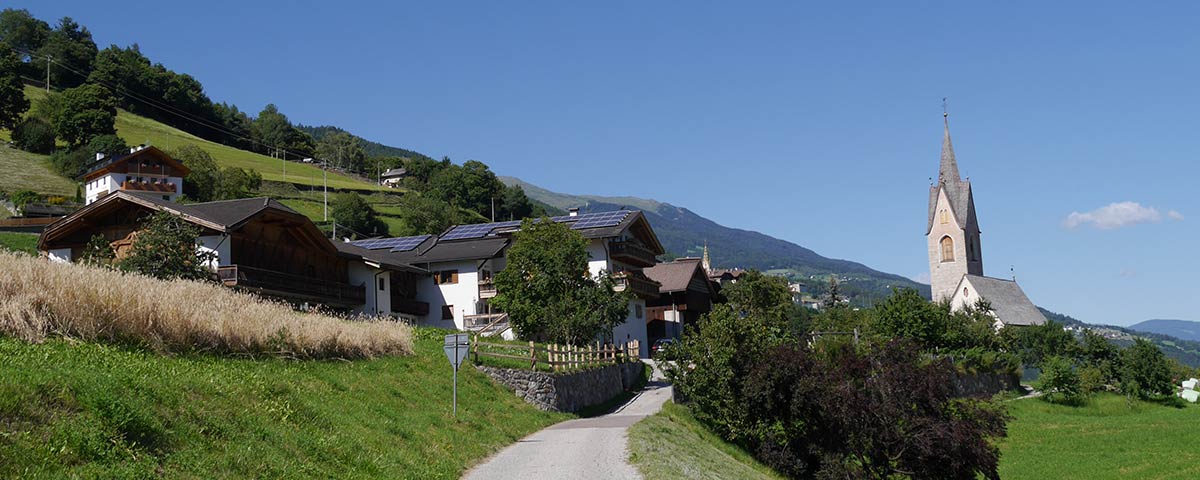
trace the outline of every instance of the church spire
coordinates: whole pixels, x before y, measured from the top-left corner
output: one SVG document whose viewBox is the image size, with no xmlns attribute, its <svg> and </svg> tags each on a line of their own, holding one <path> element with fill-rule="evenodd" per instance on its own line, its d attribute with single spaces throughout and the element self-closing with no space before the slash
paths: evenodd
<svg viewBox="0 0 1200 480">
<path fill-rule="evenodd" d="M 944 183 L 959 182 L 961 179 L 958 168 L 952 144 L 948 126 L 948 114 L 944 111 L 944 137 L 941 155 L 938 183 Z"/>
<path fill-rule="evenodd" d="M 708 247 L 707 245 L 707 241 L 705 241 L 703 249 L 702 264 L 703 269 L 707 272 L 709 272 L 712 270 L 711 265 Z"/>
</svg>

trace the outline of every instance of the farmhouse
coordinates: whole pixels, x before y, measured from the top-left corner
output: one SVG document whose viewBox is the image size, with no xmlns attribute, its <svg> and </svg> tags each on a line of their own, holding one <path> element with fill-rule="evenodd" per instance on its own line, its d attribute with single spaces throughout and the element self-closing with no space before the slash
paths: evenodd
<svg viewBox="0 0 1200 480">
<path fill-rule="evenodd" d="M 660 263 L 643 271 L 649 279 L 660 283 L 659 298 L 647 300 L 648 318 L 648 338 L 651 343 L 662 338 L 677 338 L 681 336 L 685 326 L 696 324 L 702 315 L 711 311 L 713 298 L 716 293 L 716 288 L 703 267 L 701 259 L 691 258 L 682 258 L 672 262 Z"/>
<path fill-rule="evenodd" d="M 399 186 L 407 175 L 407 170 L 403 168 L 393 168 L 395 169 L 390 169 L 384 172 L 380 175 L 379 183 L 381 186 L 385 186 L 393 188 Z"/>
<path fill-rule="evenodd" d="M 386 250 L 396 254 L 404 262 L 430 272 L 431 276 L 417 279 L 415 289 L 418 308 L 412 310 L 423 314 L 409 314 L 422 324 L 462 330 L 504 330 L 508 327 L 506 315 L 493 310 L 488 302 L 498 293 L 492 280 L 494 273 L 505 267 L 504 255 L 521 221 L 452 226 L 436 238 L 431 236 L 367 240 L 351 242 L 356 246 L 370 250 Z M 632 293 L 627 321 L 612 331 L 613 340 L 640 339 L 644 350 L 648 347 L 646 302 L 658 298 L 660 285 L 647 277 L 642 270 L 656 264 L 656 257 L 665 251 L 641 211 L 625 210 L 581 214 L 574 209 L 569 215 L 554 217 L 552 221 L 567 224 L 588 239 L 589 271 L 596 276 L 603 270 L 612 273 L 618 290 Z"/>
<path fill-rule="evenodd" d="M 152 194 L 164 200 L 175 201 L 182 192 L 183 178 L 190 172 L 188 168 L 153 146 L 139 146 L 122 155 L 109 155 L 97 154 L 96 160 L 84 169 L 89 172 L 83 176 L 85 187 L 85 204 L 90 204 L 113 192 L 120 191 L 131 191 Z"/>
<path fill-rule="evenodd" d="M 119 258 L 127 254 L 146 219 L 156 212 L 168 212 L 201 229 L 196 249 L 214 254 L 210 267 L 225 285 L 285 301 L 297 306 L 317 304 L 372 315 L 390 313 L 390 275 L 382 276 L 383 272 L 403 277 L 425 275 L 425 270 L 399 262 L 384 252 L 371 252 L 333 243 L 306 217 L 272 199 L 256 198 L 182 205 L 167 201 L 155 192 L 118 190 L 49 225 L 39 238 L 38 249 L 51 261 L 70 262 L 79 258 L 83 248 L 93 236 L 100 235 L 111 244 Z"/>
</svg>

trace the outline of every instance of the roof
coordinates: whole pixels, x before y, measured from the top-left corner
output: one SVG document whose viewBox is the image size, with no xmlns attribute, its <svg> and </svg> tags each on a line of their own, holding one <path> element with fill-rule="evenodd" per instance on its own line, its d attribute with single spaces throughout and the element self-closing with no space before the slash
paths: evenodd
<svg viewBox="0 0 1200 480">
<path fill-rule="evenodd" d="M 970 181 L 962 179 L 959 172 L 948 128 L 948 119 L 944 126 L 944 137 L 937 183 L 930 187 L 927 233 L 932 230 L 936 214 L 936 209 L 939 197 L 939 192 L 945 192 L 956 220 L 960 228 L 965 228 L 971 223 L 975 221 L 975 214 Z"/>
<path fill-rule="evenodd" d="M 407 172 L 405 168 L 393 168 L 395 169 L 390 169 L 382 173 L 380 176 L 384 178 L 406 176 Z"/>
<path fill-rule="evenodd" d="M 426 274 L 427 270 L 412 265 L 406 262 L 402 255 L 388 250 L 371 250 L 360 247 L 347 242 L 337 241 L 333 241 L 335 247 L 337 248 L 339 256 L 376 264 L 381 268 L 390 270 Z"/>
<path fill-rule="evenodd" d="M 991 304 L 992 310 L 999 320 L 1006 325 L 1013 325 L 1024 326 L 1045 324 L 1047 320 L 1037 307 L 1031 302 L 1020 287 L 1015 281 L 967 274 L 961 282 L 968 282 L 972 285 L 979 296 Z"/>
<path fill-rule="evenodd" d="M 422 264 L 469 260 L 483 260 L 497 257 L 500 253 L 509 244 L 510 239 L 506 237 L 487 237 L 483 238 L 461 241 L 439 242 L 426 250 L 418 252 L 395 253 L 408 262 L 416 264 Z"/>
<path fill-rule="evenodd" d="M 87 165 L 83 169 L 84 173 L 81 178 L 90 179 L 97 171 L 109 168 L 117 164 L 122 163 L 129 159 L 146 155 L 153 156 L 177 169 L 185 176 L 190 173 L 190 169 L 161 150 L 155 147 L 147 146 L 134 147 L 130 152 L 120 155 L 108 155 Z"/>
<path fill-rule="evenodd" d="M 591 239 L 617 237 L 627 231 L 634 233 L 643 244 L 657 255 L 665 254 L 665 250 L 643 213 L 638 210 L 614 210 L 616 211 L 590 212 L 585 214 L 550 217 L 552 221 L 559 223 L 570 223 L 571 229 L 580 233 L 583 237 Z M 513 221 L 460 225 L 451 226 L 439 236 L 438 243 L 504 236 L 519 231 L 522 221 Z"/>
<path fill-rule="evenodd" d="M 661 284 L 660 293 L 666 293 L 686 291 L 700 268 L 701 260 L 688 258 L 665 263 L 659 263 L 652 267 L 641 270 L 648 278 Z M 701 274 L 705 280 L 707 286 L 707 277 Z"/>
<path fill-rule="evenodd" d="M 235 230 L 248 220 L 266 211 L 273 211 L 305 222 L 307 227 L 314 236 L 324 238 L 309 219 L 275 200 L 265 197 L 190 204 L 181 204 L 164 200 L 159 195 L 143 192 L 136 192 L 120 190 L 112 193 L 62 218 L 46 227 L 39 239 L 39 249 L 48 241 L 57 239 L 78 229 L 78 220 L 94 212 L 105 210 L 120 202 L 129 202 L 154 210 L 168 212 L 179 216 L 186 221 L 214 231 L 225 233 Z M 333 251 L 334 247 L 330 244 L 329 251 Z"/>
</svg>

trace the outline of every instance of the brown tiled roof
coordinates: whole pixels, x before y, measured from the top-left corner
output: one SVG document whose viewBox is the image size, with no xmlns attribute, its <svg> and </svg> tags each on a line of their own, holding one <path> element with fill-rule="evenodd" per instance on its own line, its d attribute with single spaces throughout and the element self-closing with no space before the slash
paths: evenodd
<svg viewBox="0 0 1200 480">
<path fill-rule="evenodd" d="M 696 272 L 700 267 L 700 259 L 681 259 L 673 262 L 659 263 L 652 267 L 643 269 L 643 273 L 649 278 L 661 284 L 660 293 L 667 293 L 687 290 Z"/>
</svg>

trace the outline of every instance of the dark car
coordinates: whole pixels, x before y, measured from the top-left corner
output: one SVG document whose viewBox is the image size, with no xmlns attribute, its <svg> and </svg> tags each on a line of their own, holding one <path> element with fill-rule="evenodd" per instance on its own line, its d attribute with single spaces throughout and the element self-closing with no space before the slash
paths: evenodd
<svg viewBox="0 0 1200 480">
<path fill-rule="evenodd" d="M 655 341 L 651 347 L 651 351 L 652 357 L 667 349 L 676 343 L 676 340 L 672 338 L 664 338 Z"/>
</svg>

